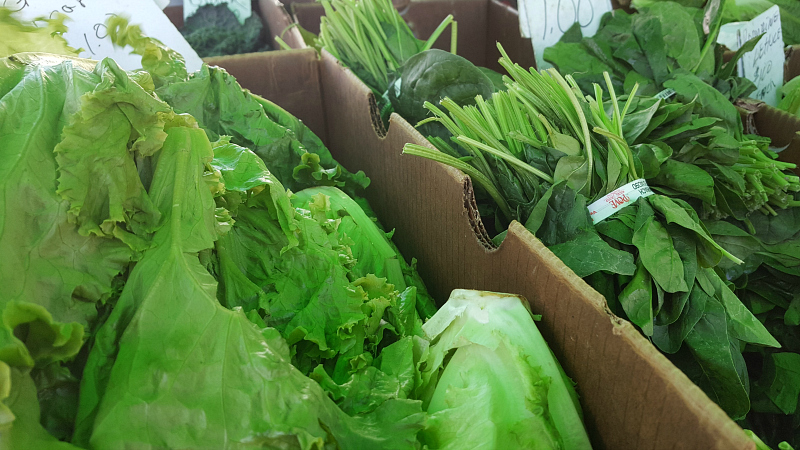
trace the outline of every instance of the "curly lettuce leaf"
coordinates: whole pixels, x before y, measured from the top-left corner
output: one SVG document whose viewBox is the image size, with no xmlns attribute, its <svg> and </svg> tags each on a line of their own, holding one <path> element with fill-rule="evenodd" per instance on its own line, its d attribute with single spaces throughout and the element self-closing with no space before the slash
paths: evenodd
<svg viewBox="0 0 800 450">
<path fill-rule="evenodd" d="M 8 213 L 0 215 L 0 297 L 2 305 L 9 301 L 34 302 L 43 307 L 59 322 L 76 322 L 86 326 L 97 315 L 95 303 L 107 299 L 111 292 L 111 281 L 132 259 L 132 249 L 120 240 L 80 234 L 72 221 L 69 203 L 56 193 L 59 168 L 54 150 L 58 144 L 69 114 L 81 109 L 80 100 L 85 93 L 90 92 L 100 83 L 100 76 L 82 68 L 82 63 L 69 59 L 62 60 L 31 57 L 21 66 L 22 76 L 18 84 L 0 99 L 0 147 L 4 149 L 0 156 L 0 210 Z"/>
<path fill-rule="evenodd" d="M 322 185 L 337 186 L 352 194 L 366 187 L 370 181 L 361 172 L 354 174 L 350 173 L 335 161 L 329 152 L 305 125 L 296 119 L 290 120 L 276 107 L 272 106 L 265 100 L 257 98 L 241 87 L 235 79 L 222 68 L 205 66 L 186 81 L 172 83 L 157 89 L 158 95 L 179 113 L 187 113 L 196 118 L 200 127 L 206 130 L 213 141 L 222 136 L 231 136 L 231 142 L 251 150 L 263 159 L 270 171 L 286 188 L 296 192 L 307 187 Z M 265 110 L 265 105 L 269 107 L 269 115 Z"/>
<path fill-rule="evenodd" d="M 55 18 L 49 19 L 44 18 L 37 20 L 37 25 L 22 22 L 14 17 L 15 12 L 7 8 L 0 7 L 0 36 L 5 37 L 0 44 L 0 57 L 6 57 L 15 53 L 28 52 L 43 52 L 61 55 L 76 56 L 80 53 L 79 49 L 72 48 L 62 36 L 67 29 L 64 23 L 68 16 L 61 14 L 56 14 Z"/>
<path fill-rule="evenodd" d="M 320 387 L 291 366 L 288 346 L 275 329 L 261 328 L 249 321 L 240 309 L 226 309 L 216 299 L 216 282 L 201 264 L 197 252 L 211 247 L 215 238 L 212 194 L 202 181 L 205 164 L 211 160 L 212 149 L 204 133 L 198 129 L 176 128 L 169 130 L 150 191 L 168 223 L 155 234 L 154 243 L 133 270 L 115 310 L 98 335 L 97 345 L 91 352 L 84 377 L 77 444 L 101 448 L 130 444 L 176 448 L 205 447 L 220 448 L 245 444 L 277 447 L 320 448 L 330 444 L 345 448 L 413 448 L 423 415 L 417 403 L 389 403 L 367 418 L 351 418 L 337 408 Z"/>
<path fill-rule="evenodd" d="M 351 272 L 358 278 L 371 273 L 387 279 L 399 291 L 403 291 L 408 286 L 414 286 L 416 290 L 416 307 L 420 317 L 426 319 L 432 316 L 436 309 L 434 300 L 428 293 L 426 288 L 415 268 L 406 262 L 390 238 L 391 234 L 383 231 L 373 213 L 365 202 L 358 202 L 339 189 L 332 187 L 323 186 L 305 189 L 296 193 L 291 199 L 295 206 L 310 210 L 314 214 L 320 214 L 330 220 L 338 219 L 337 231 L 352 241 L 350 247 L 356 263 Z"/>
<path fill-rule="evenodd" d="M 61 142 L 55 147 L 56 159 L 59 165 L 58 194 L 70 203 L 69 215 L 78 223 L 80 235 L 118 236 L 132 244 L 133 238 L 129 235 L 148 235 L 158 226 L 160 215 L 147 194 L 140 178 L 133 155 L 150 156 L 158 150 L 166 137 L 164 116 L 171 112 L 169 106 L 155 98 L 141 87 L 150 79 L 140 76 L 136 83 L 110 59 L 105 59 L 93 72 L 100 80 L 95 88 L 81 97 L 81 109 L 69 117 L 69 124 L 63 129 Z"/>
<path fill-rule="evenodd" d="M 106 22 L 109 37 L 113 44 L 121 47 L 132 46 L 132 54 L 142 55 L 142 68 L 151 74 L 157 87 L 187 79 L 188 75 L 185 65 L 184 57 L 155 38 L 148 37 L 142 34 L 141 27 L 130 24 L 127 18 L 113 14 Z"/>
</svg>

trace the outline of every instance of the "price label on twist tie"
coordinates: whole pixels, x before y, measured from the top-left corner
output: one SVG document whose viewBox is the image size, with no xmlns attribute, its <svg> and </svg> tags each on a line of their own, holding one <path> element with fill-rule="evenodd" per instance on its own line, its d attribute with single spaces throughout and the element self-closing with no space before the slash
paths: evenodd
<svg viewBox="0 0 800 450">
<path fill-rule="evenodd" d="M 646 197 L 654 194 L 644 179 L 637 179 L 617 189 L 591 204 L 587 207 L 595 224 L 609 217 L 634 202 L 641 197 Z"/>
</svg>

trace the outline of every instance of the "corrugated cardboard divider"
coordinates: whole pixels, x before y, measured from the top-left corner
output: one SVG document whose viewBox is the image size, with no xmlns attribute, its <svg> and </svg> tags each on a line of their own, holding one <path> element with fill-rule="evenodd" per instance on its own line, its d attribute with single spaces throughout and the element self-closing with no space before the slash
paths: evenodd
<svg viewBox="0 0 800 450">
<path fill-rule="evenodd" d="M 365 194 L 386 228 L 395 229 L 394 239 L 404 256 L 417 258 L 419 269 L 433 295 L 441 301 L 455 288 L 470 288 L 521 294 L 530 301 L 534 313 L 543 315 L 538 325 L 567 372 L 576 382 L 594 446 L 599 449 L 754 449 L 754 445 L 733 422 L 630 324 L 615 317 L 606 310 L 604 299 L 571 271 L 519 223 L 513 223 L 503 244 L 497 249 L 488 248 L 485 234 L 476 229 L 474 204 L 470 179 L 458 170 L 424 159 L 401 154 L 402 147 L 407 141 L 429 146 L 426 140 L 403 119 L 393 113 L 387 134 L 383 138 L 374 133 L 369 105 L 372 92 L 324 51 L 321 65 L 324 100 L 331 152 L 348 170 L 363 170 L 373 180 Z"/>
<path fill-rule="evenodd" d="M 417 2 L 413 1 L 398 9 L 418 39 L 427 39 L 446 16 L 451 13 L 458 23 L 457 54 L 480 66 L 485 66 L 498 71 L 502 70 L 497 61 L 500 55 L 493 42 L 500 41 L 511 55 L 518 55 L 515 61 L 530 67 L 534 64 L 533 51 L 530 40 L 520 40 L 519 33 L 518 15 L 515 10 L 493 0 L 431 0 Z M 295 2 L 290 5 L 295 19 L 299 25 L 315 34 L 319 33 L 320 17 L 325 13 L 320 3 Z M 437 40 L 433 47 L 449 51 L 451 38 L 449 28 Z"/>
<path fill-rule="evenodd" d="M 328 131 L 326 126 L 317 53 L 313 48 L 299 50 L 267 52 L 207 58 L 206 62 L 211 65 L 218 65 L 224 68 L 236 78 L 243 87 L 250 88 L 253 93 L 260 95 L 277 104 L 300 119 L 327 144 Z"/>
</svg>

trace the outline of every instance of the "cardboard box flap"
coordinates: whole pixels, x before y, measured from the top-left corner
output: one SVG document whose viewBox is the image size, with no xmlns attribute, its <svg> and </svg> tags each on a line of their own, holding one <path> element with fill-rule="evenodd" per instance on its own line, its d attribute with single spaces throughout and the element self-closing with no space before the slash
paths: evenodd
<svg viewBox="0 0 800 450">
<path fill-rule="evenodd" d="M 238 80 L 241 85 L 277 104 L 301 120 L 326 143 L 327 135 L 317 52 L 312 48 L 298 50 L 267 52 L 206 58 L 205 61 L 210 65 L 218 65 L 223 67 Z"/>
</svg>

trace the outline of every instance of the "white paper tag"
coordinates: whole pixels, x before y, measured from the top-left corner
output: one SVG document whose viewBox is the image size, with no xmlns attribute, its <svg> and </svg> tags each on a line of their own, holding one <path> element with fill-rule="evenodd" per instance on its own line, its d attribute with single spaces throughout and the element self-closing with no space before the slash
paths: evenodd
<svg viewBox="0 0 800 450">
<path fill-rule="evenodd" d="M 236 17 L 241 24 L 252 15 L 252 9 L 250 0 L 184 0 L 183 5 L 183 11 L 184 19 L 186 19 L 194 14 L 199 7 L 209 4 L 213 5 L 226 4 Z"/>
<path fill-rule="evenodd" d="M 117 14 L 127 16 L 132 24 L 140 25 L 144 34 L 156 38 L 185 57 L 187 70 L 193 72 L 201 68 L 203 62 L 154 1 L 118 0 L 0 0 L 0 6 L 4 6 L 13 11 L 19 11 L 19 18 L 31 21 L 42 16 L 49 17 L 61 12 L 70 18 L 66 23 L 68 30 L 63 36 L 72 47 L 84 49 L 80 57 L 98 60 L 108 57 L 113 58 L 122 69 L 133 70 L 141 68 L 141 56 L 130 54 L 130 48 L 121 48 L 113 46 L 107 34 L 105 23 L 108 16 Z"/>
<path fill-rule="evenodd" d="M 584 37 L 591 37 L 597 32 L 601 17 L 612 9 L 611 0 L 518 0 L 518 7 L 521 36 L 532 40 L 537 67 L 540 71 L 553 66 L 543 60 L 544 50 L 558 42 L 563 35 L 575 22 L 579 22 Z"/>
<path fill-rule="evenodd" d="M 749 96 L 763 101 L 772 106 L 777 106 L 779 100 L 778 95 L 778 89 L 782 86 L 784 79 L 784 64 L 785 58 L 779 7 L 775 5 L 749 22 L 730 23 L 722 26 L 718 41 L 733 50 L 737 50 L 749 40 L 759 35 L 764 34 L 754 50 L 743 55 L 737 66 L 739 75 L 753 81 L 757 89 Z"/>
<path fill-rule="evenodd" d="M 646 197 L 654 194 L 644 179 L 638 179 L 619 188 L 588 206 L 589 211 L 592 219 L 595 224 L 605 219 L 634 202 L 641 197 Z"/>
</svg>

